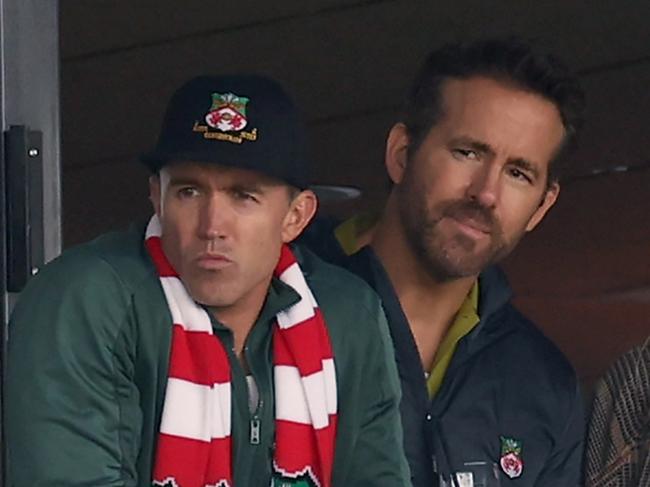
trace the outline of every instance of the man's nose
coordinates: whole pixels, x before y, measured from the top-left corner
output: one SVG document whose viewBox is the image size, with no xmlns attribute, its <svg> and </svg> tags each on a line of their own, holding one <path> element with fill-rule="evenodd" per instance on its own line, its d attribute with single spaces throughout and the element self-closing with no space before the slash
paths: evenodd
<svg viewBox="0 0 650 487">
<path fill-rule="evenodd" d="M 495 163 L 485 163 L 474 172 L 471 183 L 468 189 L 468 194 L 469 198 L 477 202 L 482 206 L 491 209 L 495 208 L 499 199 L 501 187 L 501 172 L 500 165 Z"/>
<path fill-rule="evenodd" d="M 206 199 L 201 206 L 199 217 L 199 236 L 207 240 L 224 239 L 229 235 L 230 229 L 232 222 L 232 211 L 227 203 L 227 199 L 222 195 L 215 194 Z"/>
</svg>

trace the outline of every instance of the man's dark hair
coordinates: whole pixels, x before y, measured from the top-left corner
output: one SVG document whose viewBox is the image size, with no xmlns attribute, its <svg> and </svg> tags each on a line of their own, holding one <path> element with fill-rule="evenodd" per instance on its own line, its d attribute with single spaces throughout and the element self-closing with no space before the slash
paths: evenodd
<svg viewBox="0 0 650 487">
<path fill-rule="evenodd" d="M 443 113 L 441 94 L 443 82 L 449 78 L 466 79 L 475 76 L 485 76 L 506 82 L 541 96 L 555 104 L 559 111 L 566 133 L 560 152 L 573 145 L 577 134 L 582 124 L 582 114 L 584 106 L 584 95 L 577 78 L 555 57 L 534 47 L 532 43 L 518 38 L 509 38 L 483 40 L 465 44 L 449 44 L 430 53 L 413 82 L 407 96 L 402 119 L 411 136 L 410 155 L 416 151 L 430 130 L 439 120 Z M 558 179 L 558 165 L 554 160 L 549 171 L 549 182 Z"/>
</svg>

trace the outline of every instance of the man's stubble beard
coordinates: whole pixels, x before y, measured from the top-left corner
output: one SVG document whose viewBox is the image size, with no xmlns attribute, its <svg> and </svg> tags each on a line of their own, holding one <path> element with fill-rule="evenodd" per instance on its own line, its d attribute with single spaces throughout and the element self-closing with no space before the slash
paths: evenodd
<svg viewBox="0 0 650 487">
<path fill-rule="evenodd" d="M 402 227 L 407 243 L 413 252 L 417 261 L 431 278 L 438 282 L 446 282 L 457 279 L 477 275 L 488 266 L 497 262 L 509 254 L 523 235 L 518 235 L 510 243 L 505 239 L 501 227 L 490 209 L 480 205 L 477 201 L 470 199 L 448 200 L 438 203 L 432 210 L 428 207 L 424 190 L 408 174 L 398 188 L 398 210 Z M 490 243 L 481 250 L 476 251 L 477 242 L 460 232 L 450 236 L 442 233 L 437 226 L 442 218 L 455 216 L 461 217 L 470 216 L 482 222 L 490 228 Z"/>
</svg>

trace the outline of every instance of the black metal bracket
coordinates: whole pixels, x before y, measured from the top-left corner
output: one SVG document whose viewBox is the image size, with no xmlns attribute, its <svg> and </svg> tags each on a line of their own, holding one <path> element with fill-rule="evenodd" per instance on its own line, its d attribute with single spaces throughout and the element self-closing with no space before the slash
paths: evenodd
<svg viewBox="0 0 650 487">
<path fill-rule="evenodd" d="M 42 155 L 42 132 L 29 130 L 26 126 L 12 126 L 4 133 L 6 197 L 5 203 L 7 228 L 6 235 L 7 292 L 20 292 L 30 277 L 37 273 L 44 260 L 43 235 L 43 190 Z"/>
</svg>

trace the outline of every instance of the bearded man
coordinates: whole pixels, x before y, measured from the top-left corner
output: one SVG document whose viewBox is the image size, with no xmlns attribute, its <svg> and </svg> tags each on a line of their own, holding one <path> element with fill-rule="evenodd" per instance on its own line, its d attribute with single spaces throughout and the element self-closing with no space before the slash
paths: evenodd
<svg viewBox="0 0 650 487">
<path fill-rule="evenodd" d="M 505 39 L 446 46 L 430 54 L 412 85 L 401 120 L 389 131 L 384 160 L 392 185 L 386 207 L 371 231 L 358 236 L 371 242 L 350 258 L 346 265 L 369 283 L 380 295 L 390 325 L 403 392 L 401 410 L 406 450 L 415 486 L 454 485 L 563 487 L 579 485 L 583 444 L 583 409 L 575 373 L 557 348 L 510 304 L 510 292 L 501 272 L 493 265 L 513 250 L 523 235 L 537 227 L 559 195 L 557 161 L 574 138 L 579 123 L 583 97 L 577 82 L 555 59 L 518 40 Z M 344 241 L 343 249 L 355 247 Z"/>
</svg>

